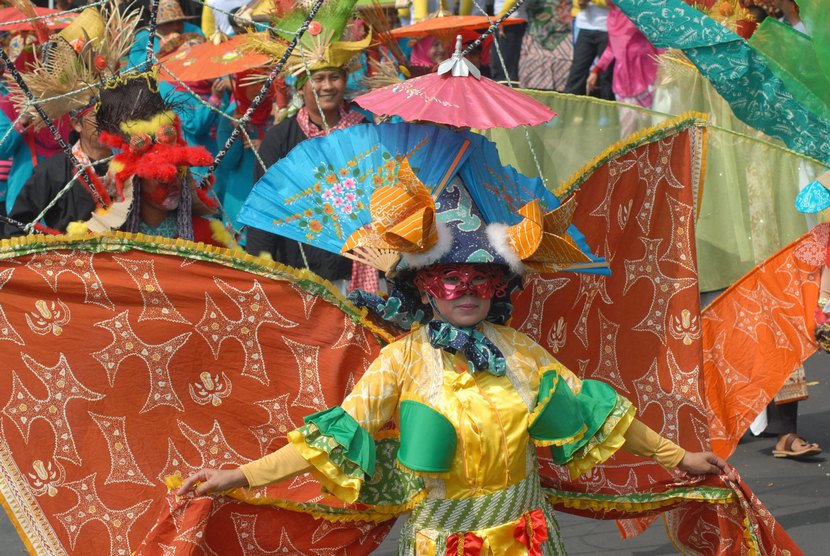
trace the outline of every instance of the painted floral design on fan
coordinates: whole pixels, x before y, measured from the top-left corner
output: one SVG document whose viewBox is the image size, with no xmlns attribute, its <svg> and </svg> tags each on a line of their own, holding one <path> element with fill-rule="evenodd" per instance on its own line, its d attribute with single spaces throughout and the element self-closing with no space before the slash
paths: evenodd
<svg viewBox="0 0 830 556">
<path fill-rule="evenodd" d="M 43 299 L 39 299 L 35 303 L 36 310 L 25 316 L 28 325 L 31 330 L 40 335 L 45 335 L 51 333 L 56 336 L 60 336 L 63 331 L 63 327 L 69 322 L 71 317 L 69 308 L 63 302 L 59 300 L 48 303 Z"/>
<path fill-rule="evenodd" d="M 287 198 L 284 202 L 289 205 L 314 196 L 314 206 L 281 220 L 273 220 L 275 225 L 288 224 L 299 219 L 298 225 L 308 231 L 307 237 L 310 241 L 323 230 L 324 226 L 333 226 L 338 236 L 342 236 L 342 230 L 338 221 L 342 218 L 357 220 L 356 212 L 365 208 L 363 203 L 357 197 L 365 195 L 364 185 L 371 172 L 362 173 L 357 164 L 376 150 L 375 146 L 347 161 L 345 166 L 336 170 L 332 164 L 320 164 L 314 171 L 315 183 L 300 194 Z"/>
<path fill-rule="evenodd" d="M 312 241 L 329 226 L 334 230 L 339 239 L 345 238 L 342 222 L 346 221 L 359 222 L 359 213 L 370 208 L 362 201 L 369 198 L 372 191 L 380 187 L 394 185 L 397 180 L 399 170 L 403 161 L 422 148 L 429 141 L 426 136 L 407 153 L 394 155 L 389 152 L 383 152 L 379 163 L 366 169 L 360 167 L 360 162 L 369 157 L 378 149 L 378 144 L 346 161 L 345 165 L 336 169 L 331 163 L 322 163 L 313 170 L 315 183 L 300 193 L 284 200 L 286 206 L 311 199 L 312 206 L 285 218 L 273 220 L 273 225 L 297 225 L 306 232 L 306 240 Z"/>
</svg>

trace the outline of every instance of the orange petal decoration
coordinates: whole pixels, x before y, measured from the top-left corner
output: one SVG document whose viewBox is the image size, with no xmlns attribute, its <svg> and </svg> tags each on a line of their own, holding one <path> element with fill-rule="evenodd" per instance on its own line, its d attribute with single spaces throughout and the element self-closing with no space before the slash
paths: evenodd
<svg viewBox="0 0 830 556">
<path fill-rule="evenodd" d="M 370 211 L 372 219 L 371 229 L 362 228 L 354 232 L 343 246 L 342 251 L 348 251 L 361 246 L 368 246 L 390 249 L 411 253 L 423 251 L 433 247 L 438 239 L 436 226 L 434 201 L 429 191 L 413 172 L 408 161 L 405 157 L 399 167 L 397 177 L 398 185 L 378 187 L 373 193 L 370 200 Z"/>
<path fill-rule="evenodd" d="M 567 232 L 572 220 L 575 207 L 574 197 L 573 196 L 557 208 L 543 215 L 539 201 L 535 200 L 528 203 L 519 210 L 518 214 L 524 217 L 522 221 L 515 225 L 509 227 L 507 231 L 510 245 L 526 266 L 537 272 L 555 272 L 576 264 L 590 262 L 590 258 L 581 251 Z"/>
<path fill-rule="evenodd" d="M 513 250 L 523 261 L 532 257 L 535 252 L 539 249 L 543 236 L 543 214 L 539 200 L 534 200 L 524 205 L 517 213 L 524 219 L 517 224 L 509 227 L 507 231 L 509 242 Z"/>
</svg>

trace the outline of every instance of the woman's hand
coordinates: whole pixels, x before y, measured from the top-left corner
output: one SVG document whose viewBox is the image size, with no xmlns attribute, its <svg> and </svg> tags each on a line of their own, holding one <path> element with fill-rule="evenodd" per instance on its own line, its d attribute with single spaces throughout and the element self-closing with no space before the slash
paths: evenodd
<svg viewBox="0 0 830 556">
<path fill-rule="evenodd" d="M 591 71 L 588 76 L 586 82 L 586 92 L 589 96 L 591 94 L 596 86 L 598 79 L 598 73 Z"/>
<path fill-rule="evenodd" d="M 205 468 L 187 477 L 180 488 L 175 492 L 179 496 L 183 496 L 198 482 L 202 481 L 195 490 L 196 495 L 204 495 L 213 492 L 248 486 L 247 480 L 245 476 L 239 468 L 234 469 L 220 470 Z"/>
<path fill-rule="evenodd" d="M 216 78 L 212 84 L 211 89 L 212 95 L 214 95 L 221 98 L 225 91 L 232 92 L 233 90 L 233 85 L 230 77 L 225 76 L 225 77 Z"/>
<path fill-rule="evenodd" d="M 696 475 L 713 474 L 724 475 L 729 479 L 733 481 L 738 480 L 728 465 L 727 462 L 712 452 L 691 452 L 687 451 L 677 467 L 690 474 Z"/>
</svg>

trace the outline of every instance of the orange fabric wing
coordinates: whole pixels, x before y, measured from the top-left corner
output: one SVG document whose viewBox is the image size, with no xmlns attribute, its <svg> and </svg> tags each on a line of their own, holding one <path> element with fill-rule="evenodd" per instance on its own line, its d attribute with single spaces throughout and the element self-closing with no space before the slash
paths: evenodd
<svg viewBox="0 0 830 556">
<path fill-rule="evenodd" d="M 164 478 L 177 472 L 184 476 L 203 467 L 232 467 L 259 457 L 285 444 L 287 432 L 303 423 L 303 416 L 339 403 L 379 351 L 379 340 L 363 326 L 360 314 L 313 275 L 196 244 L 122 235 L 100 239 L 17 240 L 3 250 L 7 259 L 0 262 L 0 354 L 5 370 L 0 377 L 0 461 L 6 508 L 32 553 L 115 554 L 162 554 L 166 545 L 178 553 L 243 554 L 284 550 L 294 554 L 324 550 L 348 555 L 369 554 L 382 540 L 391 523 L 361 523 L 344 528 L 302 513 L 239 503 L 226 498 L 181 500 L 167 494 Z M 302 475 L 282 487 L 276 495 L 286 500 L 345 510 L 340 502 L 322 498 L 318 482 Z"/>
</svg>

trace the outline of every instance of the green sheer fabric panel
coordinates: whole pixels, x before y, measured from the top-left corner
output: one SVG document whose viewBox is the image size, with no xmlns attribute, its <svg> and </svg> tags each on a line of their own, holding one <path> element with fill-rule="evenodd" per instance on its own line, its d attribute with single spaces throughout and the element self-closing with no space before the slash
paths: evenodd
<svg viewBox="0 0 830 556">
<path fill-rule="evenodd" d="M 767 17 L 748 42 L 764 57 L 773 73 L 780 79 L 797 100 L 819 117 L 830 120 L 830 83 L 817 58 L 813 42 L 808 36 L 777 20 Z"/>
<path fill-rule="evenodd" d="M 817 115 L 798 98 L 772 70 L 764 56 L 733 32 L 680 0 L 616 0 L 615 3 L 657 47 L 680 48 L 731 105 L 736 114 L 744 121 L 772 136 L 779 138 L 795 151 L 820 160 L 830 162 L 830 121 Z"/>
<path fill-rule="evenodd" d="M 711 291 L 726 288 L 763 260 L 804 233 L 814 223 L 795 211 L 794 202 L 799 189 L 830 167 L 786 149 L 782 143 L 746 126 L 732 112 L 728 105 L 694 68 L 676 64 L 670 69 L 664 63 L 654 104 L 662 110 L 656 111 L 591 98 L 551 92 L 526 91 L 559 114 L 551 123 L 528 129 L 530 139 L 548 188 L 554 190 L 565 182 L 582 167 L 628 134 L 662 122 L 674 115 L 692 110 L 709 113 L 710 118 L 704 191 L 697 231 L 697 251 L 701 291 Z M 484 134 L 497 143 L 502 160 L 529 175 L 539 175 L 523 129 L 503 130 L 489 130 Z"/>
<path fill-rule="evenodd" d="M 825 0 L 798 0 L 797 3 L 800 9 L 800 15 L 813 42 L 813 49 L 815 53 L 817 61 L 822 70 L 824 75 L 830 79 L 830 31 L 830 4 Z"/>
</svg>

